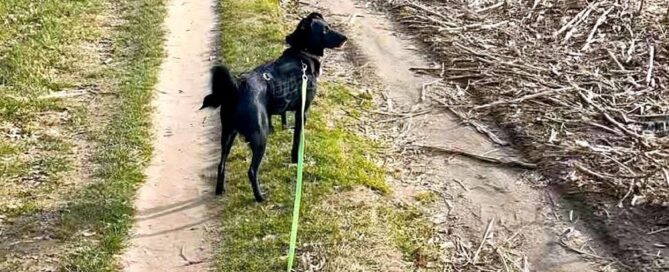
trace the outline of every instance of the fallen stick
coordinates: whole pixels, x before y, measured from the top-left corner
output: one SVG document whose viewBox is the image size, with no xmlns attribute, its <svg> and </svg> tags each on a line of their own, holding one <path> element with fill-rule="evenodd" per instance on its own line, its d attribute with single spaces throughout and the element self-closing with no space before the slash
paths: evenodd
<svg viewBox="0 0 669 272">
<path fill-rule="evenodd" d="M 440 28 L 436 31 L 442 32 L 440 31 L 453 32 L 465 31 L 473 29 L 478 29 L 487 30 L 499 27 L 509 23 L 506 21 L 496 23 L 492 24 L 487 24 L 477 23 L 458 27 Z"/>
<path fill-rule="evenodd" d="M 458 179 L 453 178 L 453 182 L 454 181 L 461 186 L 464 190 L 468 192 L 470 190 Z"/>
<path fill-rule="evenodd" d="M 437 12 L 431 10 L 426 7 L 413 3 L 406 3 L 404 4 L 403 4 L 393 7 L 393 9 L 398 9 L 404 7 L 410 7 L 416 9 L 421 10 L 429 14 L 436 16 L 440 18 L 448 21 L 450 19 L 449 18 Z"/>
<path fill-rule="evenodd" d="M 489 163 L 499 164 L 508 166 L 525 168 L 528 169 L 536 169 L 537 165 L 535 164 L 512 159 L 506 158 L 496 158 L 490 157 L 469 153 L 465 151 L 457 149 L 451 149 L 439 147 L 423 145 L 414 145 L 414 146 L 426 149 L 435 152 L 445 153 L 447 154 L 458 155 L 470 158 Z"/>
<path fill-rule="evenodd" d="M 419 100 L 420 103 L 424 102 L 426 99 L 425 95 L 428 87 L 434 84 L 441 82 L 443 79 L 440 78 L 426 83 L 423 83 L 422 86 L 420 93 Z"/>
<path fill-rule="evenodd" d="M 510 143 L 501 139 L 495 134 L 489 130 L 483 125 L 466 117 L 461 113 L 453 108 L 453 107 L 442 101 L 433 96 L 429 97 L 434 101 L 436 101 L 447 109 L 456 116 L 461 119 L 464 124 L 473 126 L 478 132 L 483 134 L 487 136 L 491 141 L 501 146 L 506 146 L 510 145 Z"/>
<path fill-rule="evenodd" d="M 593 258 L 600 259 L 606 259 L 606 258 L 601 256 L 590 253 L 584 251 L 570 246 L 562 239 L 560 239 L 560 244 L 564 247 L 577 253 L 588 256 Z"/>
<path fill-rule="evenodd" d="M 606 173 L 601 173 L 591 170 L 580 164 L 576 163 L 575 168 L 591 176 L 593 176 L 599 178 L 603 180 L 608 180 L 620 178 L 629 179 L 640 179 L 647 178 L 652 175 L 658 172 L 656 172 L 644 175 L 634 175 L 630 176 L 626 175 L 613 175 Z"/>
<path fill-rule="evenodd" d="M 398 117 L 378 121 L 377 123 L 390 123 L 402 120 L 419 116 L 431 113 L 430 109 L 425 111 L 416 112 L 405 114 L 398 113 L 396 114 L 391 114 L 378 111 L 374 111 L 374 113 L 382 114 L 387 115 L 393 115 Z"/>
<path fill-rule="evenodd" d="M 351 25 L 356 17 L 360 15 L 356 13 L 352 13 L 354 14 L 351 14 L 349 19 L 346 24 L 347 25 Z"/>
<path fill-rule="evenodd" d="M 501 1 L 497 3 L 487 7 L 484 7 L 474 11 L 475 13 L 479 13 L 483 12 L 500 7 L 504 5 L 506 1 Z M 534 1 L 536 2 L 540 1 L 538 0 Z M 536 4 L 535 5 L 536 7 Z"/>
<path fill-rule="evenodd" d="M 472 263 L 475 264 L 477 263 L 478 257 L 482 248 L 485 243 L 493 227 L 495 218 L 491 218 L 486 228 L 480 244 L 475 253 L 472 259 Z"/>
<path fill-rule="evenodd" d="M 654 46 L 649 41 L 649 63 L 647 72 L 646 81 L 647 85 L 650 86 L 652 85 L 652 76 L 654 65 L 654 50 L 655 52 Z"/>
<path fill-rule="evenodd" d="M 623 136 L 624 134 L 618 131 L 608 127 L 601 124 L 596 123 L 592 121 L 587 122 L 587 124 L 588 124 L 606 131 L 613 134 L 620 136 Z"/>
<path fill-rule="evenodd" d="M 581 51 L 583 51 L 589 48 L 594 38 L 594 36 L 599 26 L 605 22 L 606 20 L 606 16 L 613 10 L 615 6 L 612 6 L 603 13 L 597 20 L 586 41 L 584 45 L 581 49 Z"/>
<path fill-rule="evenodd" d="M 560 35 L 560 34 L 568 29 L 583 17 L 585 13 L 588 13 L 600 3 L 598 2 L 594 2 L 594 3 L 589 5 L 589 6 L 582 10 L 571 20 L 561 28 L 553 34 L 555 38 L 556 37 Z"/>
<path fill-rule="evenodd" d="M 81 90 L 80 91 L 66 92 L 64 91 L 52 93 L 47 95 L 39 96 L 38 99 L 57 99 L 70 98 L 85 95 L 89 93 L 89 92 Z"/>
<path fill-rule="evenodd" d="M 622 124 L 617 121 L 613 118 L 607 113 L 606 113 L 602 107 L 594 103 L 591 99 L 581 92 L 579 90 L 579 96 L 590 105 L 597 109 L 604 117 L 608 121 L 617 127 L 625 133 L 638 139 L 642 145 L 646 146 L 648 145 L 644 142 L 644 138 L 640 135 L 630 130 Z M 583 90 L 589 92 L 589 91 L 579 87 L 572 83 L 577 89 Z"/>
<path fill-rule="evenodd" d="M 510 100 L 501 100 L 486 104 L 477 106 L 474 107 L 473 110 L 477 110 L 499 105 L 508 104 L 518 103 L 529 99 L 532 99 L 552 94 L 562 92 L 568 90 L 572 90 L 575 88 L 567 87 L 566 88 L 554 89 L 524 96 L 522 97 Z"/>
<path fill-rule="evenodd" d="M 476 121 L 466 120 L 467 121 L 462 121 L 466 124 L 468 124 L 474 127 L 478 132 L 483 134 L 487 136 L 490 140 L 497 144 L 501 146 L 508 146 L 511 144 L 510 143 L 501 139 L 495 134 L 491 131 L 487 129 L 484 125 L 480 124 Z"/>
<path fill-rule="evenodd" d="M 185 262 L 186 260 L 186 264 L 184 264 L 184 266 L 188 266 L 196 264 L 202 263 L 205 261 L 203 260 L 193 261 L 191 260 L 185 255 L 184 250 L 184 246 L 181 246 L 180 251 L 180 256 Z"/>
<path fill-rule="evenodd" d="M 628 71 L 625 68 L 618 60 L 615 56 L 613 52 L 607 49 L 607 52 L 611 58 L 617 65 L 622 71 Z"/>
<path fill-rule="evenodd" d="M 666 228 L 662 228 L 652 231 L 651 231 L 646 234 L 650 235 L 662 232 L 669 230 L 669 227 L 664 227 Z"/>
</svg>

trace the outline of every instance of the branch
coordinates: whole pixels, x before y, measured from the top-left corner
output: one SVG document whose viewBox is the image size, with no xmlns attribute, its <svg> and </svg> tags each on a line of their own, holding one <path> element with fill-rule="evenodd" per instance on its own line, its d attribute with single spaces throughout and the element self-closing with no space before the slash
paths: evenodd
<svg viewBox="0 0 669 272">
<path fill-rule="evenodd" d="M 435 152 L 462 156 L 477 160 L 484 162 L 504 165 L 507 166 L 524 168 L 529 169 L 536 169 L 537 165 L 535 164 L 508 158 L 496 158 L 479 155 L 471 153 L 458 149 L 451 149 L 433 146 L 421 145 L 415 145 L 415 146 Z"/>
<path fill-rule="evenodd" d="M 528 95 L 518 98 L 510 100 L 501 100 L 487 104 L 477 106 L 473 108 L 473 110 L 477 110 L 499 105 L 506 104 L 518 103 L 527 100 L 537 98 L 543 96 L 561 92 L 568 90 L 572 90 L 575 88 L 566 87 L 565 88 L 555 89 L 553 89 L 533 94 Z"/>
</svg>

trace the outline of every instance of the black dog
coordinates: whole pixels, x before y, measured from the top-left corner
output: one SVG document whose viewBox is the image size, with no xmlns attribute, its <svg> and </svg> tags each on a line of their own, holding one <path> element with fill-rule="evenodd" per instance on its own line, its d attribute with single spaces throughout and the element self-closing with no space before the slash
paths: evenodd
<svg viewBox="0 0 669 272">
<path fill-rule="evenodd" d="M 284 115 L 288 111 L 295 111 L 295 125 L 291 159 L 293 163 L 297 162 L 299 139 L 303 117 L 306 122 L 306 112 L 316 94 L 316 82 L 320 69 L 320 58 L 326 48 L 330 49 L 342 46 L 348 39 L 342 34 L 330 29 L 323 16 L 317 13 L 312 13 L 300 21 L 295 31 L 286 37 L 286 41 L 289 46 L 277 60 L 264 64 L 241 76 L 239 80 L 235 80 L 228 69 L 222 65 L 214 67 L 212 71 L 212 93 L 204 98 L 202 108 L 210 107 L 215 108 L 221 106 L 222 140 L 222 151 L 216 186 L 216 195 L 225 191 L 224 181 L 225 163 L 237 133 L 241 134 L 248 143 L 253 153 L 248 175 L 256 201 L 262 201 L 263 197 L 260 191 L 258 181 L 258 169 L 265 151 L 271 115 Z M 301 84 L 303 75 L 307 75 L 308 83 L 305 116 L 301 114 Z"/>
</svg>

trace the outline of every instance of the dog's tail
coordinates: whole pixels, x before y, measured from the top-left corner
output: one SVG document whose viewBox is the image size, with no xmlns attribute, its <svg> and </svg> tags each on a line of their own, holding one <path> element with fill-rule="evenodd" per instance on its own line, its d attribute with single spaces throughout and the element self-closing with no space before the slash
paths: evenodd
<svg viewBox="0 0 669 272">
<path fill-rule="evenodd" d="M 212 68 L 212 93 L 206 96 L 200 109 L 208 108 L 206 107 L 216 108 L 223 105 L 228 105 L 236 100 L 237 92 L 237 83 L 228 68 L 223 65 L 217 65 Z"/>
</svg>

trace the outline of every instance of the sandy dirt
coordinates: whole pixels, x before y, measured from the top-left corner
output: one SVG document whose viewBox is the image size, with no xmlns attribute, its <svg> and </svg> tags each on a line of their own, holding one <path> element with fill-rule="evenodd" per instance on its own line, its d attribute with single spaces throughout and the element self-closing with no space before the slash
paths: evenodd
<svg viewBox="0 0 669 272">
<path fill-rule="evenodd" d="M 212 240 L 207 239 L 208 230 L 216 230 L 212 216 L 216 214 L 212 202 L 213 198 L 212 185 L 201 177 L 205 167 L 209 165 L 208 150 L 215 147 L 216 141 L 212 141 L 207 128 L 205 113 L 197 111 L 205 94 L 209 91 L 209 74 L 215 39 L 215 1 L 169 0 L 165 27 L 167 32 L 165 46 L 167 55 L 161 67 L 155 102 L 154 123 L 154 156 L 146 172 L 148 180 L 139 191 L 136 200 L 136 221 L 128 248 L 122 257 L 123 271 L 204 271 L 209 270 Z"/>
<path fill-rule="evenodd" d="M 443 230 L 479 240 L 488 222 L 494 218 L 498 227 L 507 237 L 520 231 L 525 242 L 521 249 L 529 258 L 531 271 L 594 271 L 596 266 L 558 244 L 558 234 L 568 227 L 564 222 L 555 222 L 546 194 L 542 189 L 535 189 L 520 171 L 486 164 L 460 157 L 450 157 L 434 154 L 420 158 L 427 160 L 423 164 L 427 173 L 423 179 L 430 181 L 417 184 L 399 184 L 395 192 L 413 192 L 427 188 L 442 192 L 453 207 L 449 210 L 444 210 L 432 216 L 441 217 Z M 312 1 L 302 9 L 310 11 L 317 10 L 323 13 L 328 20 L 346 27 L 346 32 L 363 66 L 369 65 L 376 78 L 381 82 L 390 101 L 385 106 L 387 111 L 407 112 L 430 107 L 419 102 L 422 84 L 434 81 L 434 77 L 417 75 L 408 68 L 433 66 L 424 57 L 418 45 L 402 35 L 393 22 L 377 12 L 371 11 L 363 2 L 351 0 L 333 1 Z M 402 126 L 411 126 L 410 137 L 416 139 L 416 144 L 459 149 L 494 157 L 513 156 L 513 150 L 505 150 L 495 146 L 485 137 L 470 128 L 460 124 L 453 116 L 440 109 L 429 114 L 407 119 Z"/>
</svg>

